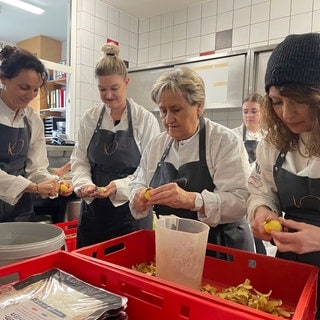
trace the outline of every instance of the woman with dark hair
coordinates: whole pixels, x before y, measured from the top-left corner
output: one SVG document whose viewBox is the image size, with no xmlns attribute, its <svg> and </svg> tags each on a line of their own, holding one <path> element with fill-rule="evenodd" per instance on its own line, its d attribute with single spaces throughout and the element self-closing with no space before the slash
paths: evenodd
<svg viewBox="0 0 320 320">
<path fill-rule="evenodd" d="M 249 182 L 249 188 L 248 213 L 254 235 L 264 240 L 273 242 L 277 248 L 276 257 L 320 266 L 320 96 L 320 33 L 309 33 L 297 35 L 288 35 L 273 51 L 268 62 L 265 77 L 265 84 L 266 98 L 263 107 L 263 122 L 266 136 L 258 145 L 257 152 L 256 169 L 252 172 Z M 270 219 L 279 219 L 285 232 L 275 231 L 267 233 L 264 228 L 264 222 Z M 318 290 L 318 311 L 320 306 L 320 295 Z"/>
<path fill-rule="evenodd" d="M 47 171 L 48 163 L 45 141 L 43 122 L 28 104 L 36 97 L 40 88 L 45 85 L 47 78 L 46 69 L 39 59 L 27 51 L 11 46 L 4 46 L 0 52 L 0 78 L 2 86 L 0 93 L 0 215 L 0 222 L 19 221 L 34 221 L 34 215 L 32 201 L 32 194 L 37 194 L 43 197 L 56 197 L 59 193 L 59 184 L 58 179 Z M 72 191 L 71 185 L 64 195 L 69 195 Z"/>
</svg>

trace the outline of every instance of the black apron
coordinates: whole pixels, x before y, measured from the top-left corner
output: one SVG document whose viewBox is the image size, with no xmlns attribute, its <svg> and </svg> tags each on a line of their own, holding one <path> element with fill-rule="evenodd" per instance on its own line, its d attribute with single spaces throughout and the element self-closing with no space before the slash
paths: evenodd
<svg viewBox="0 0 320 320">
<path fill-rule="evenodd" d="M 273 169 L 274 178 L 278 191 L 281 211 L 285 213 L 285 218 L 314 225 L 320 227 L 320 179 L 315 179 L 307 177 L 298 176 L 282 168 L 286 154 L 280 152 Z M 277 252 L 276 256 L 280 258 L 314 265 L 320 267 L 320 251 L 319 251 L 302 254 L 298 254 L 291 252 Z M 318 295 L 317 299 L 318 311 L 320 308 L 320 277 L 318 280 Z M 319 311 L 317 319 L 320 319 Z"/>
<path fill-rule="evenodd" d="M 245 125 L 243 125 L 243 139 L 244 145 L 248 155 L 248 160 L 250 164 L 251 164 L 256 161 L 256 150 L 258 142 L 257 140 L 247 140 L 246 137 L 247 129 Z M 254 240 L 256 249 L 256 253 L 265 254 L 267 253 L 264 245 L 262 240 L 258 238 L 254 237 Z"/>
<path fill-rule="evenodd" d="M 113 180 L 126 177 L 135 171 L 139 163 L 141 155 L 134 138 L 132 125 L 130 104 L 127 102 L 128 130 L 119 130 L 115 132 L 108 130 L 100 129 L 105 109 L 103 106 L 93 135 L 88 147 L 87 154 L 91 167 L 92 182 L 98 186 L 106 186 Z M 138 223 L 133 217 L 130 211 L 128 202 L 115 208 L 109 198 L 99 199 L 96 198 L 89 204 L 82 200 L 77 237 L 77 248 L 97 243 L 138 230 Z"/>
<path fill-rule="evenodd" d="M 24 116 L 24 128 L 15 128 L 0 124 L 0 168 L 8 174 L 18 176 L 18 175 L 25 176 L 25 167 L 31 136 L 31 130 L 27 118 Z M 34 214 L 33 210 L 32 197 L 31 193 L 24 193 L 23 195 L 15 205 L 11 205 L 5 202 L 0 200 L 0 222 L 30 221 L 34 221 Z"/>
<path fill-rule="evenodd" d="M 200 120 L 199 141 L 199 161 L 190 162 L 183 165 L 177 170 L 171 163 L 165 161 L 173 142 L 173 138 L 170 142 L 163 154 L 149 185 L 154 188 L 167 183 L 175 182 L 183 189 L 190 192 L 202 192 L 205 188 L 213 193 L 215 186 L 206 163 L 206 145 L 205 122 L 201 116 Z M 216 244 L 249 251 L 254 251 L 253 240 L 252 235 L 245 217 L 241 221 L 233 223 L 221 224 L 215 227 L 210 227 L 208 241 L 210 243 Z M 185 209 L 178 209 L 167 206 L 159 205 L 155 205 L 154 210 L 157 216 L 162 215 L 168 215 L 173 214 L 179 217 L 197 220 L 197 213 L 193 211 Z M 212 253 L 211 255 L 223 258 L 228 258 L 220 253 Z"/>
<path fill-rule="evenodd" d="M 248 159 L 250 164 L 254 162 L 256 159 L 256 149 L 258 142 L 257 140 L 247 140 L 246 138 L 246 134 L 247 130 L 246 126 L 243 125 L 243 141 L 248 155 Z"/>
</svg>

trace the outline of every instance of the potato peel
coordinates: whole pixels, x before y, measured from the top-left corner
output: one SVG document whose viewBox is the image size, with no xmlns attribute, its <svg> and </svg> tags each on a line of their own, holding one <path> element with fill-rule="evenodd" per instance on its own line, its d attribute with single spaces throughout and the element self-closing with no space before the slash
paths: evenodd
<svg viewBox="0 0 320 320">
<path fill-rule="evenodd" d="M 206 284 L 202 286 L 201 291 L 215 296 L 227 300 L 255 309 L 275 315 L 281 318 L 291 318 L 294 312 L 286 310 L 282 305 L 282 299 L 275 299 L 271 298 L 272 289 L 267 293 L 262 293 L 255 289 L 248 278 L 244 282 L 235 287 L 230 287 L 220 290 L 210 284 Z M 135 270 L 152 276 L 156 276 L 156 266 L 154 262 L 149 263 L 151 264 L 143 263 L 137 264 L 131 267 Z"/>
<path fill-rule="evenodd" d="M 154 276 L 156 275 L 156 270 L 155 263 L 153 262 L 149 263 L 151 264 L 143 263 L 137 264 L 133 266 L 132 265 L 132 269 L 149 275 Z"/>
<path fill-rule="evenodd" d="M 269 296 L 271 296 L 272 290 L 265 294 L 261 293 L 250 285 L 250 280 L 246 278 L 245 282 L 235 287 L 231 287 L 224 289 L 220 291 L 216 289 L 212 289 L 210 285 L 203 286 L 201 290 L 205 292 L 209 293 L 221 298 L 228 300 L 262 311 L 281 317 L 290 318 L 293 313 L 286 310 L 282 306 L 282 300 L 278 299 L 273 299 Z"/>
</svg>

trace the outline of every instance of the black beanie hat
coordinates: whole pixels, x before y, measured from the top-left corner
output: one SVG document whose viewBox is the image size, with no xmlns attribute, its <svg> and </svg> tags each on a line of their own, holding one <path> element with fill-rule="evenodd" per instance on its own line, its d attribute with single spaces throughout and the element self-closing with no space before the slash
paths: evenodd
<svg viewBox="0 0 320 320">
<path fill-rule="evenodd" d="M 280 86 L 286 84 L 299 84 L 306 85 L 317 88 L 320 88 L 320 34 L 316 33 L 308 33 L 304 34 L 295 34 L 287 36 L 273 51 L 268 61 L 265 77 L 265 91 L 268 92 L 271 85 Z"/>
</svg>

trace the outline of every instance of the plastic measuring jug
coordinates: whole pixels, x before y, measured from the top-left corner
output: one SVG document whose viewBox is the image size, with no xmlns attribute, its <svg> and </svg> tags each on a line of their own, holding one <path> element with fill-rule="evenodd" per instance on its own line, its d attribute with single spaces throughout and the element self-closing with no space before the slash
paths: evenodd
<svg viewBox="0 0 320 320">
<path fill-rule="evenodd" d="M 175 216 L 161 217 L 155 224 L 156 256 L 156 276 L 160 278 L 178 283 L 191 288 L 197 289 L 201 288 L 202 277 L 208 237 L 209 226 L 199 221 L 190 219 L 180 218 Z"/>
</svg>

